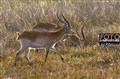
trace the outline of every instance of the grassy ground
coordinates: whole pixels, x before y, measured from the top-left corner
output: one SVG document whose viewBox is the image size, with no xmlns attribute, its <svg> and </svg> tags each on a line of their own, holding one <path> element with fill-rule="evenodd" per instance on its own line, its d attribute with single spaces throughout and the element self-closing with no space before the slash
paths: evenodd
<svg viewBox="0 0 120 79">
<path fill-rule="evenodd" d="M 12 55 L 11 56 L 7 56 L 3 59 L 2 59 L 0 63 L 2 67 L 1 70 L 1 78 L 6 79 L 44 79 L 119 79 L 120 77 L 120 55 L 118 51 L 119 50 L 112 47 L 100 47 L 96 45 L 97 46 L 92 46 L 84 48 L 86 49 L 70 48 L 66 48 L 64 54 L 62 51 L 62 54 L 65 60 L 65 62 L 62 62 L 58 56 L 58 55 L 51 51 L 48 57 L 48 60 L 45 64 L 44 61 L 45 55 L 41 52 L 35 54 L 34 51 L 31 51 L 29 56 L 31 61 L 32 61 L 33 65 L 31 66 L 28 65 L 26 60 L 24 58 L 22 54 L 22 56 L 17 62 L 17 66 L 13 66 L 13 63 L 14 59 Z M 71 51 L 68 51 L 69 50 Z"/>
<path fill-rule="evenodd" d="M 70 0 L 64 0 L 60 1 L 54 0 L 42 0 L 44 1 L 38 0 L 0 0 L 0 79 L 119 79 L 120 77 L 120 58 L 119 47 L 116 46 L 112 47 L 103 47 L 98 45 L 98 34 L 101 33 L 105 32 L 110 33 L 120 33 L 120 11 L 119 6 L 120 8 L 120 2 L 117 0 L 90 0 L 92 1 L 86 0 L 81 0 L 74 2 L 76 1 Z M 17 62 L 17 66 L 13 66 L 13 62 L 15 57 L 16 52 L 19 48 L 19 44 L 16 40 L 16 36 L 15 32 L 20 31 L 18 32 L 22 32 L 26 30 L 32 30 L 32 28 L 36 25 L 41 22 L 47 22 L 51 23 L 59 24 L 58 20 L 56 17 L 56 12 L 59 11 L 63 13 L 64 15 L 69 21 L 73 28 L 77 28 L 80 34 L 80 29 L 82 25 L 85 25 L 84 31 L 86 39 L 85 42 L 85 47 L 84 49 L 80 49 L 76 47 L 68 47 L 66 48 L 61 46 L 60 49 L 65 61 L 64 63 L 61 61 L 57 54 L 51 51 L 50 52 L 48 57 L 48 61 L 44 64 L 45 54 L 44 56 L 44 51 L 39 51 L 39 53 L 35 53 L 35 51 L 31 51 L 29 56 L 31 61 L 32 61 L 33 65 L 31 66 L 28 65 L 27 62 L 24 57 L 23 53 L 21 57 Z"/>
</svg>

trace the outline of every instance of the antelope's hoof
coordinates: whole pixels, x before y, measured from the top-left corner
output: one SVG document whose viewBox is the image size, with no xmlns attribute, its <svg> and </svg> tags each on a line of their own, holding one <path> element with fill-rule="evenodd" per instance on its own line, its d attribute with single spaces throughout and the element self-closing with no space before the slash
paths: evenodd
<svg viewBox="0 0 120 79">
<path fill-rule="evenodd" d="M 30 63 L 27 64 L 30 66 L 32 66 L 34 64 L 30 62 Z"/>
<path fill-rule="evenodd" d="M 14 63 L 14 66 L 16 66 L 16 63 Z"/>
<path fill-rule="evenodd" d="M 65 62 L 63 58 L 61 58 L 62 62 Z"/>
</svg>

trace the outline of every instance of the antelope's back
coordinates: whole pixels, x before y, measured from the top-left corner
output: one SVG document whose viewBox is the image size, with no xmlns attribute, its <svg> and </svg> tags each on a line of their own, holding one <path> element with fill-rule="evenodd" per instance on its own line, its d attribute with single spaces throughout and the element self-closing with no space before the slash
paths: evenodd
<svg viewBox="0 0 120 79">
<path fill-rule="evenodd" d="M 61 27 L 51 23 L 40 23 L 34 27 L 33 30 L 34 31 L 45 32 L 50 31 L 52 31 L 50 32 L 55 31 L 61 28 Z"/>
</svg>

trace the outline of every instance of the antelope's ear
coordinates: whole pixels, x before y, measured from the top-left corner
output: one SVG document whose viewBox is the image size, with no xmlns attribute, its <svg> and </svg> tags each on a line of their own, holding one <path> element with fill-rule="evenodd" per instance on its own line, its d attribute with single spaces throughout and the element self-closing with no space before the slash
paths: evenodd
<svg viewBox="0 0 120 79">
<path fill-rule="evenodd" d="M 21 34 L 18 32 L 15 33 L 19 36 Z"/>
</svg>

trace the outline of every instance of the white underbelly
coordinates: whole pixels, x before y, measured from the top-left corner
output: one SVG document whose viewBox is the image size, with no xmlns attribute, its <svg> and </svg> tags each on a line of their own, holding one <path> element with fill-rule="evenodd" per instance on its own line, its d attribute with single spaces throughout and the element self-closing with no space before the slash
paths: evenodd
<svg viewBox="0 0 120 79">
<path fill-rule="evenodd" d="M 29 50 L 35 50 L 37 49 L 33 47 L 29 47 Z M 36 48 L 39 49 L 45 49 L 45 47 L 39 47 L 41 48 Z"/>
</svg>

